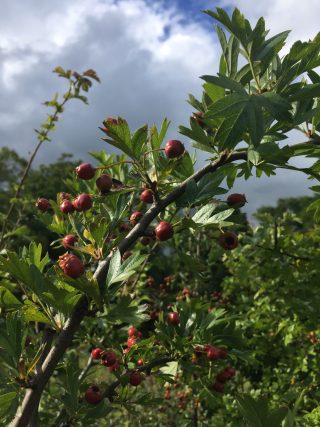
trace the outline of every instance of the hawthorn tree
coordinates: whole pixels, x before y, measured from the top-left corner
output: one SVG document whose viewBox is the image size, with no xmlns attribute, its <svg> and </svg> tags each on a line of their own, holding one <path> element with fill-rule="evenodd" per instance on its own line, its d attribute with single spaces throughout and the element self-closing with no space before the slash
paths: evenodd
<svg viewBox="0 0 320 427">
<path fill-rule="evenodd" d="M 178 408 L 183 409 L 190 396 L 195 396 L 183 424 L 197 426 L 202 413 L 212 416 L 212 409 L 226 387 L 234 390 L 235 373 L 247 362 L 246 340 L 235 320 L 239 312 L 232 317 L 197 295 L 203 281 L 202 269 L 207 270 L 192 251 L 200 258 L 203 241 L 212 248 L 209 253 L 224 250 L 228 254 L 242 244 L 241 233 L 248 227 L 236 210 L 246 202 L 244 195 L 234 194 L 219 202 L 220 197 L 229 191 L 238 177 L 273 175 L 278 168 L 299 170 L 318 181 L 320 76 L 314 71 L 320 64 L 319 36 L 308 42 L 297 41 L 285 56 L 280 56 L 288 31 L 269 38 L 262 17 L 253 28 L 237 8 L 230 17 L 223 9 L 205 12 L 217 22 L 216 28 L 222 50 L 219 72 L 216 76 L 203 76 L 203 96 L 200 101 L 191 96 L 189 101 L 196 110 L 190 119 L 190 128 L 181 127 L 180 132 L 192 140 L 195 148 L 206 152 L 209 160 L 200 170 L 194 171 L 195 158 L 178 139 L 165 141 L 169 122 L 165 119 L 160 128 L 144 126 L 132 133 L 123 118 L 106 118 L 101 129 L 106 143 L 122 151 L 123 155 L 117 157 L 104 151 L 91 153 L 97 164 L 83 163 L 76 168 L 73 177 L 66 180 L 66 189 L 53 201 L 40 194 L 36 202 L 40 221 L 58 236 L 52 245 L 66 249 L 57 262 L 42 251 L 41 245 L 34 242 L 18 251 L 4 250 L 0 258 L 2 322 L 0 332 L 1 381 L 0 412 L 4 423 L 17 427 L 32 425 L 118 425 L 122 407 L 128 409 L 136 418 L 128 417 L 132 425 L 140 425 L 137 406 L 162 405 L 163 412 L 172 392 L 168 384 L 178 388 L 185 384 L 186 389 L 177 392 Z M 240 411 L 237 420 L 223 425 L 240 425 L 243 416 L 249 426 L 280 426 L 283 418 L 289 427 L 293 414 L 284 408 L 268 409 L 266 401 L 256 401 L 239 389 L 237 399 Z M 151 258 L 163 253 L 175 275 L 174 254 L 176 250 L 180 250 L 181 264 L 180 285 L 185 284 L 175 301 L 168 300 L 162 295 L 173 279 L 166 275 L 158 292 L 154 277 L 143 277 Z M 291 166 L 290 160 L 298 155 L 316 159 L 308 169 Z M 294 128 L 303 134 L 302 143 L 283 145 L 288 133 Z M 166 385 L 165 396 L 154 395 L 155 384 Z M 186 239 L 190 244 L 189 254 L 178 243 Z M 195 269 L 197 273 L 196 281 L 191 280 Z M 175 426 L 174 411 L 170 422 Z M 187 285 L 189 278 L 195 289 Z"/>
</svg>

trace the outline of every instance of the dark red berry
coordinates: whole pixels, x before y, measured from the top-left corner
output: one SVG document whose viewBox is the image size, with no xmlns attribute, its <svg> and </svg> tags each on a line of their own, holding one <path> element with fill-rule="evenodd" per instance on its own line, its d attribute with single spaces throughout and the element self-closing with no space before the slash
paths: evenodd
<svg viewBox="0 0 320 427">
<path fill-rule="evenodd" d="M 184 153 L 185 149 L 184 146 L 181 141 L 177 140 L 170 140 L 166 143 L 165 148 L 165 153 L 168 158 L 175 158 L 180 156 Z"/>
<path fill-rule="evenodd" d="M 72 213 L 75 211 L 75 207 L 71 201 L 66 199 L 62 201 L 60 205 L 60 209 L 63 214 Z"/>
<path fill-rule="evenodd" d="M 82 193 L 74 200 L 73 204 L 76 210 L 80 212 L 83 211 L 89 210 L 92 206 L 92 199 L 90 195 L 86 193 Z"/>
<path fill-rule="evenodd" d="M 202 112 L 196 112 L 192 113 L 192 119 L 198 123 L 201 127 L 205 127 L 206 126 L 203 120 L 202 120 L 204 116 L 204 113 Z"/>
<path fill-rule="evenodd" d="M 142 202 L 150 204 L 153 203 L 154 198 L 153 197 L 153 192 L 151 190 L 145 189 L 140 195 L 140 199 Z"/>
<path fill-rule="evenodd" d="M 236 369 L 233 367 L 229 366 L 225 368 L 225 370 L 229 376 L 229 378 L 231 378 L 235 376 L 236 374 Z"/>
<path fill-rule="evenodd" d="M 130 220 L 131 225 L 134 226 L 142 219 L 143 215 L 143 213 L 139 211 L 134 211 L 131 215 L 129 220 Z"/>
<path fill-rule="evenodd" d="M 117 361 L 112 365 L 108 367 L 108 368 L 110 372 L 113 372 L 119 369 L 120 365 L 118 361 Z"/>
<path fill-rule="evenodd" d="M 145 364 L 144 363 L 143 359 L 138 359 L 137 364 L 137 365 L 141 366 Z"/>
<path fill-rule="evenodd" d="M 100 348 L 95 348 L 91 351 L 91 355 L 92 359 L 96 360 L 100 359 L 103 352 L 104 351 Z"/>
<path fill-rule="evenodd" d="M 135 336 L 135 338 L 138 334 L 138 330 L 134 327 L 132 326 L 128 328 L 128 336 L 130 337 Z"/>
<path fill-rule="evenodd" d="M 243 207 L 247 202 L 246 198 L 244 194 L 234 193 L 227 197 L 227 204 L 232 207 Z"/>
<path fill-rule="evenodd" d="M 130 376 L 129 381 L 131 385 L 136 386 L 138 386 L 142 381 L 142 376 L 140 372 L 139 371 L 135 371 L 130 374 Z"/>
<path fill-rule="evenodd" d="M 220 393 L 224 393 L 224 383 L 216 381 L 213 385 L 213 389 L 217 392 Z"/>
<path fill-rule="evenodd" d="M 218 242 L 221 247 L 227 250 L 231 250 L 237 247 L 238 245 L 238 239 L 237 235 L 233 232 L 223 232 L 225 233 L 221 233 L 218 239 Z"/>
<path fill-rule="evenodd" d="M 51 206 L 49 200 L 45 198 L 38 198 L 36 202 L 36 207 L 41 211 L 47 211 L 51 209 Z"/>
<path fill-rule="evenodd" d="M 113 184 L 113 180 L 112 179 L 109 175 L 105 174 L 102 174 L 96 181 L 96 185 L 99 190 L 103 193 L 109 192 Z"/>
<path fill-rule="evenodd" d="M 74 246 L 78 239 L 77 236 L 73 235 L 74 234 L 70 234 L 63 237 L 62 244 L 65 248 L 69 248 L 70 246 Z"/>
<path fill-rule="evenodd" d="M 68 193 L 64 192 L 60 192 L 59 195 L 59 200 L 61 204 L 64 200 L 71 200 L 71 195 Z"/>
<path fill-rule="evenodd" d="M 178 313 L 176 312 L 170 312 L 168 315 L 168 322 L 172 324 L 173 325 L 178 325 L 180 322 L 180 318 Z"/>
<path fill-rule="evenodd" d="M 88 180 L 94 177 L 95 173 L 95 169 L 93 167 L 90 163 L 83 163 L 76 167 L 76 173 L 79 178 L 84 180 Z"/>
<path fill-rule="evenodd" d="M 85 393 L 85 399 L 88 403 L 92 404 L 96 404 L 100 402 L 103 398 L 103 397 L 98 386 L 94 385 L 90 385 L 92 386 L 89 386 Z"/>
<path fill-rule="evenodd" d="M 115 353 L 111 350 L 107 350 L 109 351 L 104 351 L 101 356 L 101 360 L 104 365 L 109 367 L 110 366 L 114 365 L 117 361 L 117 357 Z"/>
<path fill-rule="evenodd" d="M 123 254 L 121 259 L 123 260 L 121 261 L 124 261 L 129 258 L 132 254 L 132 252 L 130 251 L 125 251 Z"/>
<path fill-rule="evenodd" d="M 67 253 L 59 257 L 59 267 L 63 270 L 64 274 L 70 277 L 75 279 L 81 276 L 84 272 L 84 266 L 81 260 L 76 255 Z"/>
<path fill-rule="evenodd" d="M 216 360 L 220 358 L 220 349 L 216 347 L 212 346 L 208 346 L 206 349 L 207 357 L 209 360 Z"/>
<path fill-rule="evenodd" d="M 227 371 L 226 370 L 222 370 L 224 371 L 219 372 L 216 377 L 216 380 L 221 383 L 225 383 L 230 377 Z"/>
<path fill-rule="evenodd" d="M 159 223 L 155 229 L 155 233 L 157 240 L 164 241 L 170 239 L 173 235 L 174 233 L 172 225 L 169 222 L 163 221 Z"/>
</svg>

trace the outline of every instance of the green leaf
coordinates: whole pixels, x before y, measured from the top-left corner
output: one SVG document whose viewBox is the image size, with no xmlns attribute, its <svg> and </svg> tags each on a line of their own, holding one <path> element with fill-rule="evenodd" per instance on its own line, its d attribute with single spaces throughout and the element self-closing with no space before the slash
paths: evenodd
<svg viewBox="0 0 320 427">
<path fill-rule="evenodd" d="M 219 99 L 223 98 L 225 93 L 225 92 L 224 88 L 211 83 L 204 83 L 203 86 L 205 92 L 206 92 L 213 102 L 215 102 Z"/>
<path fill-rule="evenodd" d="M 320 83 L 317 83 L 313 84 L 309 84 L 302 88 L 294 92 L 294 93 L 289 96 L 289 98 L 291 102 L 305 100 L 309 100 L 313 98 L 318 97 L 320 96 Z"/>
<path fill-rule="evenodd" d="M 160 371 L 164 374 L 169 376 L 173 378 L 175 378 L 177 373 L 178 367 L 178 362 L 176 361 L 172 361 L 170 362 L 169 362 L 164 366 L 160 368 Z"/>
<path fill-rule="evenodd" d="M 145 125 L 136 130 L 132 137 L 131 141 L 131 145 L 136 158 L 139 158 L 141 154 L 144 145 L 146 144 L 148 135 L 148 125 Z"/>
<path fill-rule="evenodd" d="M 0 395 L 0 418 L 2 419 L 7 418 L 8 414 L 12 413 L 13 408 L 17 406 L 18 403 L 17 394 L 16 392 L 11 392 L 4 394 Z"/>
<path fill-rule="evenodd" d="M 108 287 L 112 282 L 113 280 L 117 275 L 121 265 L 121 255 L 119 250 L 117 249 L 116 249 L 113 254 L 111 259 L 109 267 L 106 282 Z"/>
<path fill-rule="evenodd" d="M 146 304 L 140 305 L 136 302 L 138 301 L 132 300 L 130 296 L 126 296 L 119 299 L 118 302 L 109 309 L 106 316 L 106 320 L 110 322 L 117 323 L 125 323 L 137 325 L 138 324 L 149 319 L 148 308 Z"/>
<path fill-rule="evenodd" d="M 6 308 L 8 308 L 6 309 L 15 308 L 21 305 L 22 304 L 14 295 L 14 294 L 4 287 L 0 286 L 0 307 Z"/>
<path fill-rule="evenodd" d="M 258 411 L 257 403 L 249 396 L 246 396 L 242 397 L 237 397 L 237 403 L 240 410 L 240 411 L 245 418 L 249 424 L 250 427 L 264 427 L 263 422 L 260 418 Z"/>
<path fill-rule="evenodd" d="M 214 76 L 205 75 L 200 77 L 200 78 L 213 85 L 222 87 L 231 91 L 237 93 L 241 95 L 247 95 L 247 93 L 243 86 L 236 81 L 226 76 L 218 74 L 218 77 Z"/>
</svg>

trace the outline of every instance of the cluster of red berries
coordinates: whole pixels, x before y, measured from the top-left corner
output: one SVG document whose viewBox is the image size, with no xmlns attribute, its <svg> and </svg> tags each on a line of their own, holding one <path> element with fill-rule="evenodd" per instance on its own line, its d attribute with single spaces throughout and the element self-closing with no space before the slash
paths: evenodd
<svg viewBox="0 0 320 427">
<path fill-rule="evenodd" d="M 111 372 L 118 369 L 120 365 L 116 354 L 113 350 L 102 350 L 101 348 L 97 347 L 98 348 L 94 348 L 91 352 L 91 355 L 92 359 L 96 360 L 100 360 L 101 364 L 107 367 L 108 367 Z"/>
<path fill-rule="evenodd" d="M 212 294 L 212 296 L 216 301 L 219 305 L 226 305 L 230 304 L 230 298 L 223 296 L 222 292 L 218 291 L 214 291 Z"/>
<path fill-rule="evenodd" d="M 227 366 L 221 371 L 216 375 L 215 381 L 212 387 L 216 391 L 220 393 L 224 392 L 225 383 L 229 380 L 235 376 L 236 372 L 235 368 L 231 367 L 232 366 Z"/>
</svg>

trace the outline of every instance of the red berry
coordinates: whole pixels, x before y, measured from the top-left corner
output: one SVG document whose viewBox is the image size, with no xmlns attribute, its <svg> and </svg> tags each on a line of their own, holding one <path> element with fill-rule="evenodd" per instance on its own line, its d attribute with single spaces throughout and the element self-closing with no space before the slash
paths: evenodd
<svg viewBox="0 0 320 427">
<path fill-rule="evenodd" d="M 132 226 L 134 226 L 142 219 L 143 215 L 143 213 L 139 211 L 134 211 L 131 215 L 129 220 Z"/>
<path fill-rule="evenodd" d="M 117 360 L 114 364 L 108 367 L 109 371 L 110 372 L 114 372 L 114 371 L 119 369 L 120 365 L 118 361 Z"/>
<path fill-rule="evenodd" d="M 128 336 L 131 337 L 135 336 L 136 337 L 138 333 L 138 331 L 135 327 L 131 326 L 133 327 L 129 327 L 128 330 Z"/>
<path fill-rule="evenodd" d="M 141 241 L 141 244 L 145 246 L 150 245 L 153 241 L 153 239 L 152 238 L 148 236 L 143 236 L 145 237 L 142 237 L 140 241 Z"/>
<path fill-rule="evenodd" d="M 155 287 L 156 283 L 155 279 L 151 276 L 149 276 L 146 280 L 146 282 L 147 286 L 151 287 Z"/>
<path fill-rule="evenodd" d="M 128 338 L 127 343 L 128 348 L 131 348 L 134 344 L 135 346 L 136 342 L 137 338 L 134 336 L 130 336 L 132 337 Z"/>
<path fill-rule="evenodd" d="M 218 240 L 219 245 L 223 248 L 227 250 L 231 250 L 237 247 L 238 245 L 238 239 L 237 235 L 233 232 L 223 232 L 225 233 L 221 233 Z"/>
<path fill-rule="evenodd" d="M 130 230 L 130 226 L 126 223 L 121 223 L 118 228 L 120 232 L 126 232 Z"/>
<path fill-rule="evenodd" d="M 49 200 L 45 198 L 38 198 L 36 202 L 36 207 L 41 211 L 47 211 L 51 209 L 51 206 Z"/>
<path fill-rule="evenodd" d="M 86 193 L 83 193 L 79 195 L 78 196 L 74 201 L 73 204 L 76 210 L 82 212 L 80 211 L 85 211 L 90 209 L 92 206 L 92 199 L 90 195 Z"/>
<path fill-rule="evenodd" d="M 213 389 L 217 392 L 220 393 L 224 393 L 224 383 L 216 381 L 213 385 Z"/>
<path fill-rule="evenodd" d="M 117 357 L 115 353 L 111 350 L 109 351 L 104 351 L 101 356 L 101 360 L 104 365 L 109 367 L 113 365 L 117 362 Z"/>
<path fill-rule="evenodd" d="M 132 254 L 132 252 L 130 251 L 125 251 L 123 254 L 121 259 L 123 260 L 121 261 L 124 261 L 129 258 Z"/>
<path fill-rule="evenodd" d="M 172 225 L 169 222 L 163 221 L 159 223 L 155 229 L 155 233 L 157 240 L 164 241 L 170 239 L 173 235 L 174 233 Z"/>
<path fill-rule="evenodd" d="M 148 190 L 144 190 L 140 195 L 140 199 L 142 202 L 150 204 L 153 203 L 153 193 L 152 191 L 147 189 Z"/>
<path fill-rule="evenodd" d="M 204 115 L 204 113 L 202 112 L 196 112 L 192 113 L 192 119 L 198 123 L 201 127 L 205 127 L 206 126 L 202 119 L 203 119 Z"/>
<path fill-rule="evenodd" d="M 170 140 L 166 143 L 165 148 L 165 153 L 168 158 L 175 158 L 180 156 L 184 153 L 185 149 L 183 144 L 178 140 Z"/>
<path fill-rule="evenodd" d="M 130 376 L 129 381 L 131 385 L 136 386 L 138 386 L 142 381 L 142 376 L 140 372 L 139 371 L 135 371 L 130 374 Z"/>
<path fill-rule="evenodd" d="M 113 184 L 112 178 L 108 175 L 106 174 L 102 174 L 96 181 L 96 185 L 99 190 L 103 193 L 104 193 L 108 192 L 111 188 Z"/>
<path fill-rule="evenodd" d="M 71 196 L 70 194 L 65 192 L 61 192 L 60 194 L 59 192 L 59 200 L 61 204 L 64 200 L 71 200 Z"/>
<path fill-rule="evenodd" d="M 208 346 L 206 349 L 207 354 L 207 358 L 210 360 L 216 360 L 220 358 L 220 349 L 216 347 L 212 346 Z"/>
<path fill-rule="evenodd" d="M 100 348 L 95 348 L 91 351 L 91 355 L 92 359 L 96 360 L 100 359 L 103 352 L 104 351 Z"/>
<path fill-rule="evenodd" d="M 176 312 L 170 312 L 168 315 L 168 319 L 169 323 L 171 323 L 173 325 L 178 325 L 180 322 L 180 318 L 178 313 Z"/>
<path fill-rule="evenodd" d="M 75 279 L 81 276 L 84 272 L 84 266 L 82 262 L 76 255 L 67 253 L 59 257 L 59 267 L 63 270 L 64 274 L 70 277 Z"/>
<path fill-rule="evenodd" d="M 96 404 L 100 402 L 103 398 L 103 397 L 98 386 L 94 385 L 90 385 L 92 386 L 89 386 L 85 393 L 85 399 L 88 403 L 92 404 Z"/>
<path fill-rule="evenodd" d="M 139 359 L 137 362 L 137 365 L 141 366 L 145 364 L 144 363 L 143 359 Z"/>
<path fill-rule="evenodd" d="M 76 173 L 79 178 L 84 180 L 88 180 L 94 177 L 95 173 L 95 169 L 93 167 L 90 163 L 83 163 L 76 167 Z"/>
<path fill-rule="evenodd" d="M 230 366 L 229 366 L 225 368 L 225 370 L 227 373 L 229 377 L 230 378 L 234 377 L 236 374 L 236 369 Z"/>
<path fill-rule="evenodd" d="M 234 193 L 227 197 L 227 204 L 230 206 L 240 207 L 244 206 L 247 202 L 246 198 L 244 194 Z"/>
<path fill-rule="evenodd" d="M 227 371 L 226 370 L 222 370 L 224 371 L 219 372 L 216 377 L 216 380 L 221 383 L 225 383 L 230 377 Z"/>
<path fill-rule="evenodd" d="M 74 234 L 70 234 L 63 237 L 62 244 L 65 248 L 69 248 L 70 246 L 74 246 L 78 239 L 77 236 L 73 235 Z"/>
<path fill-rule="evenodd" d="M 75 207 L 71 201 L 66 199 L 64 199 L 60 205 L 60 209 L 63 214 L 72 213 L 74 212 L 75 208 Z"/>
</svg>

